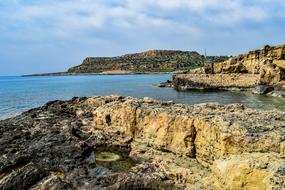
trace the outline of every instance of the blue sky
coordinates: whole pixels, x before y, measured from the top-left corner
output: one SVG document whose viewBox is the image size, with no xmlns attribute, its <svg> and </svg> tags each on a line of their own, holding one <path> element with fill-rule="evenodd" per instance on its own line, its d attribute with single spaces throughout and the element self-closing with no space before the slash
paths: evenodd
<svg viewBox="0 0 285 190">
<path fill-rule="evenodd" d="M 251 49 L 259 48 L 267 44 L 275 45 L 285 43 L 285 0 L 280 0 L 0 0 L 0 75 L 15 75 L 64 71 L 72 66 L 80 64 L 86 56 L 112 56 L 152 49 L 168 49 L 195 50 L 202 53 L 206 47 L 209 55 L 233 55 L 245 52 Z"/>
</svg>

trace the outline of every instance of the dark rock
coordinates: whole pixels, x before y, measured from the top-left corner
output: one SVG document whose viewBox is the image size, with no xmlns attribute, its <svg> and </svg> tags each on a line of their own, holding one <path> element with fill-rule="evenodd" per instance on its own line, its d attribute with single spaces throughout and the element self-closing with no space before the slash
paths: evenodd
<svg viewBox="0 0 285 190">
<path fill-rule="evenodd" d="M 88 171 L 88 175 L 92 177 L 95 177 L 101 175 L 111 174 L 112 172 L 112 171 L 106 168 L 98 166 L 98 167 L 93 168 L 89 168 Z"/>
<path fill-rule="evenodd" d="M 40 167 L 32 163 L 29 164 L 17 170 L 15 170 L 9 174 L 10 175 L 4 177 L 0 182 L 0 189 L 3 190 L 22 189 L 27 189 L 35 184 L 40 180 L 47 175 L 47 171 L 44 170 Z"/>
<path fill-rule="evenodd" d="M 283 91 L 277 90 L 275 90 L 268 93 L 268 95 L 275 97 L 284 98 L 285 96 L 285 92 Z"/>
<path fill-rule="evenodd" d="M 29 189 L 32 190 L 66 190 L 75 190 L 75 188 L 69 184 L 63 181 L 62 180 L 60 176 L 56 176 L 59 175 L 61 175 L 56 173 L 55 173 L 48 176 L 43 179 L 38 183 L 31 188 Z"/>
<path fill-rule="evenodd" d="M 170 87 L 171 88 L 173 84 L 172 85 L 172 81 L 168 80 L 165 82 L 160 83 L 156 86 L 159 87 L 163 88 L 166 87 Z"/>
<path fill-rule="evenodd" d="M 257 94 L 261 95 L 268 94 L 268 93 L 273 91 L 274 89 L 274 87 L 266 85 L 258 85 L 258 86 L 254 88 L 252 92 L 253 94 Z"/>
<path fill-rule="evenodd" d="M 165 83 L 161 83 L 157 85 L 157 86 L 162 88 L 167 86 L 166 85 Z"/>
<path fill-rule="evenodd" d="M 110 178 L 114 175 L 112 170 L 96 165 L 95 145 L 106 145 L 106 141 L 112 137 L 101 134 L 96 134 L 95 136 L 88 132 L 88 126 L 83 125 L 81 119 L 84 117 L 92 119 L 92 111 L 97 107 L 84 105 L 86 98 L 74 98 L 69 101 L 53 101 L 46 104 L 45 106 L 28 111 L 19 116 L 5 120 L 0 121 L 0 190 L 23 190 L 27 189 L 40 190 L 57 189 L 55 190 L 76 189 L 82 189 L 86 184 L 90 184 L 92 180 L 96 181 L 98 177 L 103 176 Z M 107 187 L 118 183 L 118 177 L 123 174 L 124 176 L 128 175 L 123 173 L 117 176 L 110 181 L 107 181 L 102 184 L 87 189 L 93 189 Z M 113 100 L 110 96 L 109 98 L 102 98 L 98 101 L 98 105 L 110 103 L 115 100 L 120 101 L 124 97 L 117 97 Z M 86 109 L 77 117 L 76 111 Z M 136 187 L 141 187 L 143 183 L 143 178 L 140 178 L 141 182 Z M 133 179 L 132 175 L 128 176 L 130 181 L 139 179 Z"/>
</svg>

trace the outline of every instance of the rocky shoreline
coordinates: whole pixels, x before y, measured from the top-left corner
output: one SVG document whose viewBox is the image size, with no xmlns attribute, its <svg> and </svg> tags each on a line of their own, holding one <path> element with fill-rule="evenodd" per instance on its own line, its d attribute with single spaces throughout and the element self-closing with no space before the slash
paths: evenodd
<svg viewBox="0 0 285 190">
<path fill-rule="evenodd" d="M 228 60 L 221 62 L 208 64 L 200 68 L 192 70 L 185 74 L 178 74 L 173 76 L 172 84 L 163 83 L 158 86 L 165 87 L 172 87 L 178 90 L 238 90 L 240 91 L 249 90 L 256 94 L 265 94 L 280 97 L 285 97 L 285 45 L 278 46 L 266 46 L 259 50 L 250 51 L 249 53 L 229 58 Z"/>
<path fill-rule="evenodd" d="M 115 70 L 117 71 L 106 71 L 99 73 L 74 73 L 68 72 L 50 73 L 36 74 L 26 75 L 22 75 L 23 77 L 27 77 L 44 76 L 83 76 L 100 75 L 128 75 L 145 74 L 174 74 L 183 73 L 183 71 L 167 72 L 143 72 L 125 71 L 121 71 Z"/>
<path fill-rule="evenodd" d="M 57 101 L 49 102 L 45 106 L 31 110 L 13 118 L 0 121 L 0 189 L 31 189 L 35 190 L 56 189 L 107 189 L 201 189 L 252 189 L 269 190 L 285 188 L 285 113 L 276 111 L 259 111 L 247 108 L 239 104 L 226 105 L 210 104 L 187 105 L 156 101 L 150 98 L 136 99 L 131 97 L 111 96 L 104 97 L 74 98 L 69 101 Z M 106 165 L 101 165 L 99 161 L 103 161 Z"/>
<path fill-rule="evenodd" d="M 173 77 L 173 83 L 175 88 L 179 90 L 191 90 L 195 89 L 208 90 L 229 90 L 238 89 L 243 90 L 253 88 L 258 85 L 258 75 L 246 74 L 180 74 L 182 75 L 177 75 Z"/>
<path fill-rule="evenodd" d="M 249 92 L 253 94 L 270 96 L 272 97 L 285 98 L 285 90 L 282 88 L 276 87 L 269 85 L 264 85 L 259 83 L 259 76 L 255 74 L 179 74 L 177 75 L 173 75 L 173 79 L 168 81 L 157 84 L 156 86 L 162 88 L 173 88 L 178 91 L 201 91 L 205 92 L 214 91 L 232 91 L 245 92 Z"/>
</svg>

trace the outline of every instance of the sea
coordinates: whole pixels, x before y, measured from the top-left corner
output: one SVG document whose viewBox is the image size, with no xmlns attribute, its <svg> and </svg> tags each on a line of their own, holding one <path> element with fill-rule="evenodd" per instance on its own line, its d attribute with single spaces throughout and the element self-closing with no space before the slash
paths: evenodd
<svg viewBox="0 0 285 190">
<path fill-rule="evenodd" d="M 30 109 L 44 105 L 46 102 L 54 100 L 67 100 L 73 97 L 113 95 L 131 96 L 139 98 L 146 97 L 151 97 L 160 100 L 169 101 L 173 101 L 177 103 L 193 104 L 209 102 L 217 102 L 223 104 L 239 103 L 252 108 L 270 110 L 280 110 L 285 111 L 285 100 L 282 98 L 254 95 L 249 92 L 205 92 L 197 91 L 179 92 L 171 88 L 160 88 L 154 85 L 171 79 L 173 75 L 167 74 L 150 74 L 144 75 L 141 74 L 137 75 L 102 75 L 80 76 L 38 76 L 34 77 L 6 76 L 0 77 L 0 119 L 5 119 L 19 114 Z"/>
</svg>

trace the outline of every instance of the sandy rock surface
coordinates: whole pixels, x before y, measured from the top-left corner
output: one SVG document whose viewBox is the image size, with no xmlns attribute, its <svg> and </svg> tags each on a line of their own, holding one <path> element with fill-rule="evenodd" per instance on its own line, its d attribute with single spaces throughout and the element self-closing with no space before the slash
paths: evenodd
<svg viewBox="0 0 285 190">
<path fill-rule="evenodd" d="M 257 111 L 238 104 L 227 105 L 211 104 L 186 105 L 169 102 L 160 102 L 150 98 L 136 99 L 131 97 L 107 96 L 105 97 L 75 98 L 69 101 L 56 101 L 47 103 L 44 107 L 31 110 L 16 117 L 0 121 L 0 189 L 32 189 L 36 190 L 53 189 L 167 189 L 285 189 L 285 113 L 276 111 Z M 96 151 L 102 147 L 107 149 L 112 148 L 127 153 L 134 163 L 126 168 L 117 171 L 100 166 L 96 160 Z M 118 165 L 124 164 L 123 159 Z"/>
</svg>

